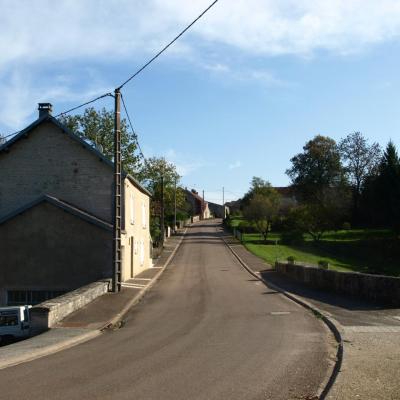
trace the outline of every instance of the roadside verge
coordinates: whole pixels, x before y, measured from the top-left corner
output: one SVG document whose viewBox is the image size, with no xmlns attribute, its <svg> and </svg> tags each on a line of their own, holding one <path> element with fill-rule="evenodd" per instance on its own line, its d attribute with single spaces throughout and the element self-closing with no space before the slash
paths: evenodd
<svg viewBox="0 0 400 400">
<path fill-rule="evenodd" d="M 338 321 L 327 315 L 317 307 L 298 296 L 288 292 L 276 285 L 263 279 L 259 272 L 254 271 L 237 253 L 232 246 L 225 240 L 224 236 L 220 236 L 222 240 L 242 266 L 253 276 L 262 282 L 268 287 L 280 293 L 291 300 L 311 311 L 323 321 L 332 333 L 337 343 L 337 347 L 336 360 L 332 370 L 317 392 L 318 399 L 322 400 L 326 398 L 336 379 L 341 367 L 343 359 L 343 349 L 342 328 Z"/>
</svg>

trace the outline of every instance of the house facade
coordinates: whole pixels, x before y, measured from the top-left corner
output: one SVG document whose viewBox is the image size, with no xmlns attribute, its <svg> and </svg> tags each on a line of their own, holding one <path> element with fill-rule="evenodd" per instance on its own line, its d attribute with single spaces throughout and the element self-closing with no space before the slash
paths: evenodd
<svg viewBox="0 0 400 400">
<path fill-rule="evenodd" d="M 36 121 L 0 147 L 0 304 L 15 304 L 36 303 L 64 292 L 72 290 L 96 280 L 112 278 L 113 193 L 113 164 L 101 153 L 65 127 L 51 115 L 51 104 L 39 104 L 39 117 Z M 132 176 L 125 174 L 123 178 L 122 227 L 122 280 L 129 279 L 152 265 L 150 254 L 149 210 L 150 194 Z"/>
<path fill-rule="evenodd" d="M 228 214 L 229 216 L 229 207 L 228 207 L 225 205 L 221 205 L 216 203 L 208 202 L 208 206 L 210 210 L 211 215 L 216 218 L 220 218 L 224 219 Z"/>
<path fill-rule="evenodd" d="M 189 204 L 189 212 L 193 221 L 206 219 L 211 218 L 211 213 L 209 207 L 208 202 L 204 201 L 202 197 L 194 189 L 190 190 L 185 189 L 186 202 Z"/>
</svg>

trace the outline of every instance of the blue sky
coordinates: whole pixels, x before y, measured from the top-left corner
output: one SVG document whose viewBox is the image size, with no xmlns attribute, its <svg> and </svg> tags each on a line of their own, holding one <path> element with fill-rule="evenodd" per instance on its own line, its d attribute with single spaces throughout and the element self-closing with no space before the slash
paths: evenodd
<svg viewBox="0 0 400 400">
<path fill-rule="evenodd" d="M 317 134 L 328 135 L 337 140 L 354 131 L 360 131 L 371 140 L 384 146 L 391 138 L 400 149 L 399 95 L 400 91 L 400 3 L 396 0 L 328 0 L 324 2 L 309 0 L 220 0 L 214 8 L 170 50 L 124 88 L 123 93 L 146 156 L 164 156 L 179 167 L 183 185 L 205 191 L 207 200 L 221 202 L 223 185 L 227 200 L 237 198 L 247 190 L 252 176 L 260 176 L 278 187 L 290 182 L 285 174 L 292 156 L 300 151 L 305 142 Z M 211 2 L 204 0 L 189 2 L 182 0 L 114 1 L 31 1 L 3 2 L 0 23 L 0 92 L 0 133 L 5 134 L 21 129 L 37 117 L 37 102 L 50 101 L 57 113 L 111 90 L 124 80 L 204 9 Z M 96 103 L 96 107 L 113 108 L 112 98 Z"/>
</svg>

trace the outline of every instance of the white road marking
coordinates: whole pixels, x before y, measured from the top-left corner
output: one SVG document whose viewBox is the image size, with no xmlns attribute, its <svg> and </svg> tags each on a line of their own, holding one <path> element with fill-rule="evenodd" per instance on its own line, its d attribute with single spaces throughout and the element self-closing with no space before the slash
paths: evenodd
<svg viewBox="0 0 400 400">
<path fill-rule="evenodd" d="M 269 314 L 274 315 L 286 315 L 290 314 L 290 312 L 284 311 L 280 311 L 276 312 L 272 312 Z"/>
<path fill-rule="evenodd" d="M 127 283 L 122 283 L 121 286 L 126 287 L 140 288 L 144 288 L 146 285 L 141 284 Z"/>
<path fill-rule="evenodd" d="M 382 325 L 384 326 L 344 326 L 344 330 L 347 332 L 360 333 L 400 333 L 400 326 L 386 326 Z"/>
</svg>

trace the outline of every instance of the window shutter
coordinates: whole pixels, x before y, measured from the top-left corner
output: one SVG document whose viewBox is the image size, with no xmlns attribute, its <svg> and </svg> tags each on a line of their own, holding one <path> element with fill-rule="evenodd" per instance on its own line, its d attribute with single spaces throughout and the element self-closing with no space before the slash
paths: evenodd
<svg viewBox="0 0 400 400">
<path fill-rule="evenodd" d="M 133 226 L 134 222 L 134 197 L 132 193 L 130 196 L 130 222 Z"/>
</svg>

